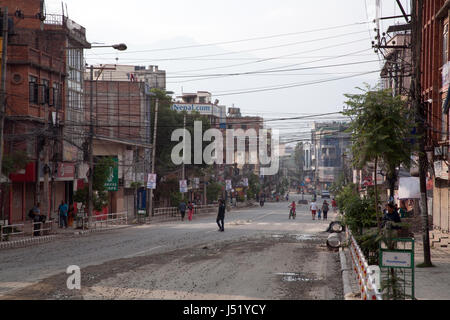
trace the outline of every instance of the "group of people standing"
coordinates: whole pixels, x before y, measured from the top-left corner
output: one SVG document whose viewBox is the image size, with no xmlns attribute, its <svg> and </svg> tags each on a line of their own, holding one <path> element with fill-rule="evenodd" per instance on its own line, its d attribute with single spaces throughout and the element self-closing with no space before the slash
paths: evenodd
<svg viewBox="0 0 450 320">
<path fill-rule="evenodd" d="M 323 214 L 323 220 L 327 220 L 327 216 L 329 209 L 329 205 L 327 201 L 325 199 L 321 207 L 318 206 L 314 200 L 313 200 L 310 205 L 310 209 L 312 216 L 312 220 L 315 220 L 316 214 L 318 214 L 318 219 L 319 221 L 322 217 Z"/>
<path fill-rule="evenodd" d="M 187 206 L 186 203 L 183 201 L 181 201 L 179 205 L 179 209 L 181 216 L 182 221 L 184 221 L 186 210 L 188 211 L 188 220 L 191 221 L 192 221 L 193 216 L 194 212 L 194 203 L 190 201 L 189 200 Z"/>
</svg>

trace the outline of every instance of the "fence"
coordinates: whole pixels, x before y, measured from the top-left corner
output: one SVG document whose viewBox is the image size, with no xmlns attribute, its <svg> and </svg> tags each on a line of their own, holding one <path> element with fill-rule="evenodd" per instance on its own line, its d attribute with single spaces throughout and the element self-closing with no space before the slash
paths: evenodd
<svg viewBox="0 0 450 320">
<path fill-rule="evenodd" d="M 31 236 L 39 236 L 53 234 L 55 231 L 54 225 L 55 221 L 54 220 L 50 220 L 45 222 L 32 222 L 29 224 L 22 224 L 0 225 L 0 241 L 9 241 L 15 238 L 21 238 Z"/>
<path fill-rule="evenodd" d="M 147 219 L 162 221 L 177 220 L 181 219 L 181 215 L 177 207 L 166 207 L 162 208 L 154 208 L 153 215 L 152 215 Z M 213 212 L 211 211 L 217 210 L 218 206 L 217 204 L 210 204 L 208 205 L 196 205 L 194 208 L 194 216 L 197 214 L 208 212 Z"/>
<path fill-rule="evenodd" d="M 380 270 L 378 266 L 369 266 L 366 259 L 363 254 L 359 246 L 351 233 L 350 229 L 348 232 L 350 237 L 350 252 L 353 266 L 353 270 L 355 271 L 359 286 L 362 300 L 382 300 L 382 295 L 380 291 Z"/>
<path fill-rule="evenodd" d="M 117 213 L 103 214 L 91 216 L 87 218 L 85 216 L 85 226 L 90 229 L 101 228 L 106 228 L 112 226 L 120 225 L 124 225 L 128 224 L 128 221 L 127 212 L 121 212 Z"/>
</svg>

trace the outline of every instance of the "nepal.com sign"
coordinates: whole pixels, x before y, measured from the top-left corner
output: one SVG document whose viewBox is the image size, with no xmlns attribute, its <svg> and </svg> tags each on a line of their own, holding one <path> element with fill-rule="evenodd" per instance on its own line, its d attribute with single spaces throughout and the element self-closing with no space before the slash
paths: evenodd
<svg viewBox="0 0 450 320">
<path fill-rule="evenodd" d="M 184 111 L 189 112 L 193 112 L 195 111 L 200 113 L 201 114 L 212 114 L 212 107 L 211 105 L 197 104 L 173 104 L 171 109 L 179 112 Z"/>
</svg>

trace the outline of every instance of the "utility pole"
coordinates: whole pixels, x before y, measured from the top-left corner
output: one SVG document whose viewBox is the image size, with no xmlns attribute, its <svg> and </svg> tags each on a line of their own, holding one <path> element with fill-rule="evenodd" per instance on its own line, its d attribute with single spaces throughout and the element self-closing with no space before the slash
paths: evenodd
<svg viewBox="0 0 450 320">
<path fill-rule="evenodd" d="M 93 78 L 93 72 L 94 68 L 92 64 L 90 67 L 90 119 L 89 142 L 89 159 L 88 157 L 89 165 L 88 190 L 88 210 L 87 214 L 88 218 L 92 213 L 93 207 L 93 175 L 94 171 L 93 150 L 93 137 L 94 133 L 93 120 L 93 83 L 94 85 Z M 84 229 L 84 222 L 83 227 Z"/>
<path fill-rule="evenodd" d="M 1 80 L 0 97 L 1 101 L 0 110 L 0 177 L 2 172 L 3 152 L 4 138 L 3 134 L 4 130 L 4 122 L 6 110 L 6 78 L 7 56 L 8 28 L 8 8 L 4 7 L 2 10 L 3 16 L 2 27 L 3 25 L 2 40 Z M 1 210 L 1 217 L 3 221 L 4 217 L 3 205 L 0 210 Z"/>
<path fill-rule="evenodd" d="M 183 134 L 183 157 L 182 174 L 182 180 L 185 180 L 185 159 L 186 151 L 185 146 L 186 148 L 185 139 L 186 121 L 186 114 L 184 114 L 183 123 L 183 129 L 184 127 Z M 182 199 L 184 200 L 185 195 L 183 191 L 182 194 Z"/>
<path fill-rule="evenodd" d="M 420 209 L 422 221 L 422 236 L 424 255 L 424 261 L 422 266 L 427 267 L 432 266 L 429 238 L 429 229 L 427 203 L 426 183 L 427 161 L 425 150 L 426 134 L 424 126 L 425 119 L 425 114 L 423 106 L 421 90 L 421 59 L 422 37 L 422 24 L 423 0 L 411 0 L 412 32 L 412 59 L 414 67 L 414 77 L 412 80 L 411 93 L 413 100 L 413 106 L 416 113 L 416 117 L 417 133 L 419 141 L 419 168 L 420 190 L 421 197 L 420 202 Z"/>
<path fill-rule="evenodd" d="M 155 104 L 155 108 L 154 133 L 152 147 L 152 157 L 151 170 L 152 174 L 154 174 L 155 168 L 155 160 L 156 144 L 157 132 L 157 128 L 158 110 L 159 100 L 156 96 Z M 150 189 L 149 206 L 149 215 L 151 214 L 153 217 L 153 189 Z"/>
</svg>

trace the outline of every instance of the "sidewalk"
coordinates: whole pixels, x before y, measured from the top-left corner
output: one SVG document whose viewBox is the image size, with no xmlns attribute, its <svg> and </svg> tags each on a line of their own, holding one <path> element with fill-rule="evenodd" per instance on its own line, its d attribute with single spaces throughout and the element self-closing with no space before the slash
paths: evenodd
<svg viewBox="0 0 450 320">
<path fill-rule="evenodd" d="M 430 268 L 419 268 L 415 267 L 415 297 L 419 300 L 450 300 L 450 249 L 431 248 L 431 259 L 434 267 Z M 344 294 L 346 300 L 360 299 L 359 288 L 354 271 L 346 273 L 343 272 L 343 281 L 346 286 Z M 414 265 L 416 266 L 423 262 L 423 248 L 421 235 L 416 234 L 415 241 L 415 260 Z M 350 257 L 348 248 L 341 248 L 347 268 L 351 267 L 352 262 Z"/>
<path fill-rule="evenodd" d="M 431 258 L 432 264 L 436 267 L 428 268 L 415 268 L 415 294 L 417 299 L 422 300 L 450 300 L 450 248 L 445 249 L 435 248 L 431 248 Z M 415 243 L 415 265 L 419 264 L 423 262 L 423 248 L 421 235 L 416 234 Z"/>
</svg>

